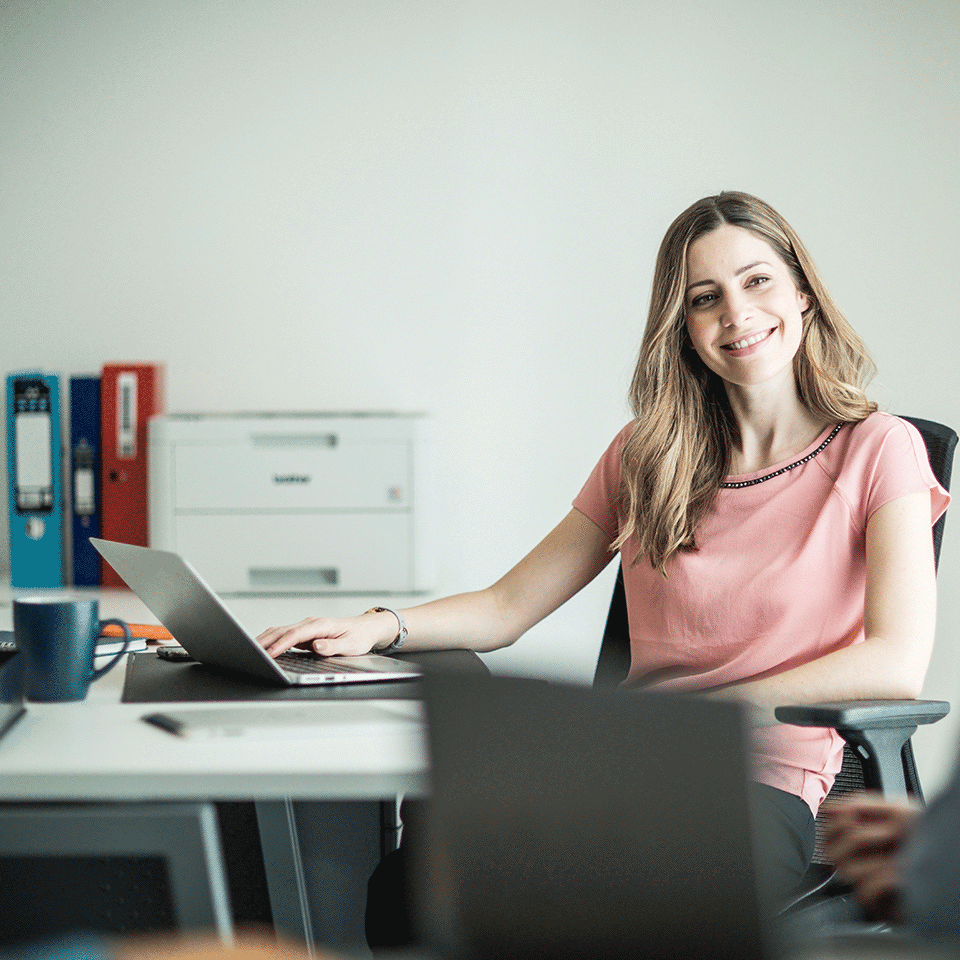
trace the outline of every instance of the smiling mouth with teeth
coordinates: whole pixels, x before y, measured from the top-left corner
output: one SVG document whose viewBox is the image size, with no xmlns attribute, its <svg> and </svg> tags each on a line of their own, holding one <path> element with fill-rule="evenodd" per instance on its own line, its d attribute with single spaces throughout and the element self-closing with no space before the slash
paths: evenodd
<svg viewBox="0 0 960 960">
<path fill-rule="evenodd" d="M 744 349 L 757 343 L 769 337 L 774 331 L 771 329 L 734 342 L 729 344 L 722 345 L 722 349 L 729 351 L 736 351 Z"/>
</svg>

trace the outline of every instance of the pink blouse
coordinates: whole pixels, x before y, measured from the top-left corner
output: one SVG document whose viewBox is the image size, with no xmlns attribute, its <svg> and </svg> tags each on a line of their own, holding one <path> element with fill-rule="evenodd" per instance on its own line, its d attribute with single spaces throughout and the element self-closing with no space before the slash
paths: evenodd
<svg viewBox="0 0 960 960">
<path fill-rule="evenodd" d="M 678 553 L 668 563 L 666 580 L 645 562 L 630 566 L 637 550 L 634 539 L 625 542 L 623 567 L 631 646 L 631 667 L 625 683 L 660 690 L 694 691 L 775 674 L 864 639 L 866 525 L 875 510 L 892 500 L 923 490 L 930 490 L 932 523 L 945 511 L 950 499 L 934 478 L 920 433 L 904 419 L 876 412 L 859 423 L 845 426 L 821 451 L 800 466 L 754 485 L 723 489 L 696 532 L 698 551 Z M 779 725 L 756 730 L 754 779 L 804 798 L 815 814 L 841 764 L 843 740 L 832 730 Z M 619 530 L 620 451 L 632 428 L 630 424 L 614 439 L 573 504 L 614 540 Z M 725 478 L 738 483 L 766 476 L 815 452 L 833 431 L 829 428 L 800 454 L 756 473 Z"/>
</svg>

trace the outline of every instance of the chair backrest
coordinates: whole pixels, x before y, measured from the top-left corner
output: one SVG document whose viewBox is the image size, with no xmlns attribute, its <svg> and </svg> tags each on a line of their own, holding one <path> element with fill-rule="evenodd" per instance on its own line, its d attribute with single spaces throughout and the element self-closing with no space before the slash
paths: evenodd
<svg viewBox="0 0 960 960">
<path fill-rule="evenodd" d="M 903 416 L 901 418 L 913 424 L 919 431 L 926 446 L 932 471 L 943 488 L 949 491 L 952 474 L 953 459 L 959 436 L 953 429 L 937 422 L 913 417 Z M 936 565 L 938 565 L 946 513 L 944 513 L 933 526 L 934 556 Z"/>
<path fill-rule="evenodd" d="M 617 576 L 594 677 L 594 684 L 598 686 L 613 686 L 622 681 L 629 671 L 630 660 L 628 616 L 621 568 Z M 944 489 L 949 490 L 955 449 L 958 441 L 958 435 L 952 428 L 934 421 L 902 416 L 917 428 L 923 438 L 933 474 Z M 843 764 L 827 800 L 832 802 L 844 795 L 864 788 L 862 767 L 853 748 L 846 744 L 844 751 Z M 922 800 L 923 795 L 909 739 L 902 748 L 902 760 L 908 793 Z M 935 565 L 938 565 L 946 513 L 932 527 Z M 822 842 L 819 837 L 813 860 L 820 861 Z"/>
<path fill-rule="evenodd" d="M 617 576 L 602 640 L 593 682 L 595 686 L 604 687 L 615 686 L 626 678 L 630 665 L 629 625 L 621 561 Z"/>
<path fill-rule="evenodd" d="M 621 568 L 618 572 L 605 627 L 593 683 L 598 686 L 612 686 L 621 682 L 627 675 L 630 663 L 629 628 L 627 609 Z M 925 443 L 933 473 L 943 488 L 949 491 L 955 450 L 959 436 L 952 428 L 936 422 L 918 418 L 902 416 L 918 429 Z M 938 564 L 946 513 L 933 526 L 932 532 L 934 547 L 935 563 Z"/>
</svg>

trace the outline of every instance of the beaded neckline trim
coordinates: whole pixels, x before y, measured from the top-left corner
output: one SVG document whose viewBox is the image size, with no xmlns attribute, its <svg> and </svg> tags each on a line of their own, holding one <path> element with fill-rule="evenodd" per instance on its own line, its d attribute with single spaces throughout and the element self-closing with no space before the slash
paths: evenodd
<svg viewBox="0 0 960 960">
<path fill-rule="evenodd" d="M 823 451 L 827 446 L 837 435 L 844 424 L 838 424 L 816 449 L 804 457 L 767 475 L 749 480 L 734 482 L 722 482 L 720 486 L 727 489 L 736 489 L 753 486 L 772 479 L 785 473 L 810 461 Z"/>
</svg>

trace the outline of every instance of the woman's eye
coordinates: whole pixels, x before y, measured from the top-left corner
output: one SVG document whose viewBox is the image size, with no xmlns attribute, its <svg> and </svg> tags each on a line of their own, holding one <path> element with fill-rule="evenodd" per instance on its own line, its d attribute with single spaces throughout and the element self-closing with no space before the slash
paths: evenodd
<svg viewBox="0 0 960 960">
<path fill-rule="evenodd" d="M 758 286 L 769 281 L 769 277 L 763 276 L 757 276 L 751 278 L 748 283 L 748 286 Z"/>
<path fill-rule="evenodd" d="M 697 307 L 704 306 L 712 302 L 717 296 L 713 293 L 705 293 L 694 298 L 691 302 L 691 306 L 695 308 Z"/>
</svg>

